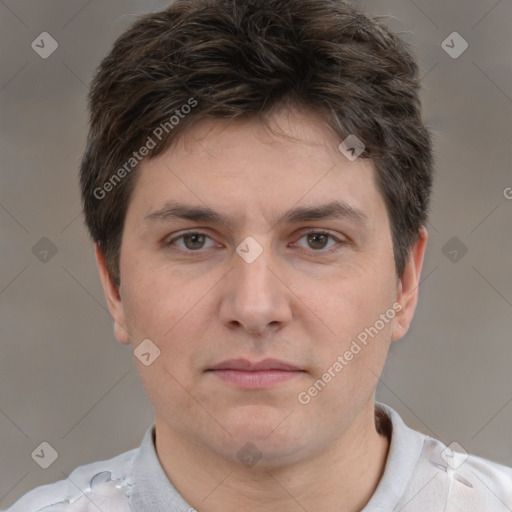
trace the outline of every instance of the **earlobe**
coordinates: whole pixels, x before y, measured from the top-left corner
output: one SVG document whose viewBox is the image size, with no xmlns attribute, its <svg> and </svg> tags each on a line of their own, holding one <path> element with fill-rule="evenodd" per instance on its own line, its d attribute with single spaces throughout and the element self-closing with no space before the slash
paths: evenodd
<svg viewBox="0 0 512 512">
<path fill-rule="evenodd" d="M 393 327 L 391 340 L 394 341 L 403 337 L 407 332 L 411 323 L 416 308 L 418 297 L 418 289 L 428 236 L 428 232 L 425 227 L 422 227 L 417 240 L 411 249 L 404 272 L 398 283 L 397 296 L 397 302 L 401 304 L 401 309 L 395 317 L 395 322 Z"/>
<path fill-rule="evenodd" d="M 130 339 L 128 331 L 126 329 L 124 308 L 119 291 L 119 287 L 113 282 L 107 268 L 104 254 L 97 243 L 95 246 L 95 256 L 101 281 L 110 313 L 114 323 L 114 332 L 115 336 L 122 344 L 130 344 Z"/>
</svg>

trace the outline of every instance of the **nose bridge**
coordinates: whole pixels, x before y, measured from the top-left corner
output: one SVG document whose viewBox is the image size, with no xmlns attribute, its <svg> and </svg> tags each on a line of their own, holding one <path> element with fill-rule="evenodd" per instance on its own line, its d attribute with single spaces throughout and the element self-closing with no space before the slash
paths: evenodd
<svg viewBox="0 0 512 512">
<path fill-rule="evenodd" d="M 261 243 L 248 236 L 237 248 L 237 253 L 234 259 L 234 267 L 229 277 L 230 281 L 227 294 L 223 299 L 221 314 L 224 322 L 240 325 L 252 332 L 259 332 L 264 330 L 269 324 L 282 323 L 289 317 L 289 307 L 283 285 L 270 269 L 276 263 L 271 251 L 270 238 L 265 242 L 261 238 Z"/>
<path fill-rule="evenodd" d="M 239 299 L 244 298 L 255 304 L 255 300 L 251 301 L 251 297 L 257 295 L 260 300 L 264 298 L 268 300 L 274 295 L 273 289 L 277 283 L 271 281 L 275 278 L 268 267 L 272 265 L 272 257 L 270 245 L 268 238 L 266 243 L 260 239 L 260 243 L 251 237 L 247 237 L 237 248 L 237 254 L 234 265 L 235 265 L 233 276 L 235 289 Z"/>
</svg>

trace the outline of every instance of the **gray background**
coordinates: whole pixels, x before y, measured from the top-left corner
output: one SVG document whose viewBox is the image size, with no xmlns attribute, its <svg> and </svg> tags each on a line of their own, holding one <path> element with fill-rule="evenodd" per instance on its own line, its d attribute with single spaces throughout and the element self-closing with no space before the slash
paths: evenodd
<svg viewBox="0 0 512 512">
<path fill-rule="evenodd" d="M 77 169 L 86 137 L 85 96 L 92 73 L 115 39 L 139 14 L 166 7 L 167 0 L 4 0 L 0 2 L 0 102 L 1 106 L 0 259 L 0 506 L 4 508 L 33 487 L 64 478 L 75 466 L 110 457 L 137 446 L 152 420 L 152 408 L 138 380 L 129 348 L 116 342 L 80 209 Z M 455 440 L 468 451 L 512 466 L 512 335 L 512 203 L 503 192 L 512 185 L 511 152 L 512 77 L 510 71 L 512 4 L 511 0 L 451 1 L 390 0 L 353 2 L 370 13 L 388 16 L 387 23 L 416 47 L 422 71 L 424 114 L 436 138 L 437 168 L 429 241 L 420 290 L 420 303 L 410 332 L 393 347 L 379 387 L 378 398 L 398 410 L 410 426 L 449 443 Z M 60 456 L 48 469 L 39 468 L 30 455 L 42 441 L 50 442 Z M 48 59 L 42 59 L 30 46 L 40 33 L 48 31 L 60 46 Z M 455 30 L 469 43 L 469 48 L 455 60 L 440 45 Z M 58 250 L 45 256 L 35 246 L 45 236 Z M 462 243 L 469 250 L 462 258 Z"/>
</svg>

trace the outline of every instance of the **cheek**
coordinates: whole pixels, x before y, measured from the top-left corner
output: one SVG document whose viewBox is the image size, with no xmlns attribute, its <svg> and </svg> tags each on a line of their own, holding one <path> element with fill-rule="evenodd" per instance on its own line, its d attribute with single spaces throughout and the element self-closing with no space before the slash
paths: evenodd
<svg viewBox="0 0 512 512">
<path fill-rule="evenodd" d="M 143 253 L 141 257 L 123 261 L 121 267 L 122 282 L 121 291 L 126 320 L 132 334 L 136 337 L 162 339 L 186 313 L 186 301 L 183 295 L 183 278 L 175 271 L 168 268 L 164 269 L 157 267 L 151 263 L 151 258 L 145 257 Z"/>
<path fill-rule="evenodd" d="M 173 385 L 172 375 L 185 386 L 189 386 L 190 370 L 194 364 L 194 356 L 201 352 L 205 337 L 205 324 L 200 320 L 212 314 L 207 311 L 209 303 L 204 296 L 212 286 L 208 283 L 199 286 L 175 272 L 167 271 L 152 272 L 147 268 L 140 267 L 133 270 L 125 291 L 124 303 L 127 320 L 132 338 L 132 349 L 136 347 L 142 340 L 149 339 L 161 350 L 154 369 L 150 371 L 153 365 L 147 368 L 140 365 L 141 378 L 154 388 Z M 175 391 L 179 392 L 179 385 Z"/>
<path fill-rule="evenodd" d="M 325 277 L 320 281 L 316 280 L 308 281 L 305 285 L 297 294 L 300 299 L 326 328 L 326 332 L 343 340 L 357 335 L 360 331 L 369 326 L 379 319 L 379 315 L 386 312 L 392 306 L 395 290 L 394 283 L 389 277 L 388 269 L 381 266 L 364 265 L 356 269 L 351 268 L 349 273 L 342 276 L 334 274 L 330 277 Z"/>
<path fill-rule="evenodd" d="M 387 356 L 395 314 L 393 307 L 395 296 L 395 288 L 393 276 L 385 265 L 376 265 L 372 267 L 366 265 L 363 272 L 352 274 L 350 279 L 340 280 L 335 284 L 318 288 L 315 294 L 315 308 L 324 324 L 328 326 L 329 330 L 324 329 L 327 334 L 325 341 L 322 360 L 322 367 L 317 367 L 318 374 L 323 374 L 331 368 L 331 373 L 336 373 L 338 378 L 334 380 L 346 387 L 348 382 L 354 383 L 361 382 L 373 383 L 376 378 L 369 370 L 379 374 Z M 341 355 L 341 362 L 337 359 Z M 352 388 L 349 384 L 347 390 Z"/>
<path fill-rule="evenodd" d="M 159 351 L 158 357 L 148 366 L 136 360 L 137 369 L 142 383 L 151 401 L 157 408 L 159 412 L 173 421 L 177 421 L 177 415 L 184 415 L 195 406 L 191 397 L 194 376 L 190 374 L 194 355 L 200 351 L 198 341 L 202 337 L 197 334 L 198 324 L 192 319 L 202 311 L 202 305 L 193 294 L 184 295 L 179 289 L 180 279 L 174 279 L 170 273 L 152 273 L 139 266 L 138 270 L 134 269 L 125 291 L 125 310 L 132 335 L 132 348 L 135 349 L 142 340 L 149 339 L 155 344 Z"/>
</svg>

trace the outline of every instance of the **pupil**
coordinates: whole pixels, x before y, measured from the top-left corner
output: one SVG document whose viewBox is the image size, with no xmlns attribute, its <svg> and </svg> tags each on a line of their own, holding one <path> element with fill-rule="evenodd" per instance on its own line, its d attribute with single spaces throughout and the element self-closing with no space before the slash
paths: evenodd
<svg viewBox="0 0 512 512">
<path fill-rule="evenodd" d="M 203 239 L 204 237 L 203 235 L 194 234 L 185 236 L 184 241 L 185 239 L 185 245 L 190 249 L 196 249 L 201 248 L 202 243 L 204 243 L 204 239 L 197 243 L 199 244 L 195 246 L 195 242 L 192 242 L 192 247 L 188 246 L 191 245 L 186 242 L 192 240 L 190 239 L 195 239 L 197 242 L 197 239 Z"/>
<path fill-rule="evenodd" d="M 310 243 L 313 239 L 313 245 L 315 245 L 314 239 L 323 238 L 324 241 L 323 245 L 321 242 L 320 245 L 321 247 L 316 246 L 318 247 L 316 248 L 321 248 L 325 247 L 325 242 L 327 238 L 328 237 L 324 234 L 315 234 L 309 236 L 309 241 Z"/>
</svg>

